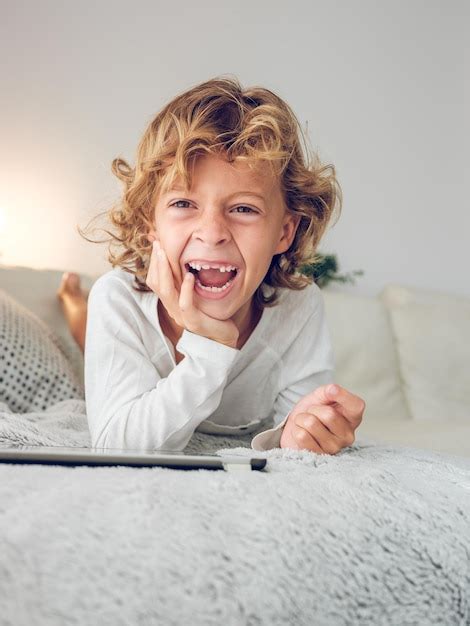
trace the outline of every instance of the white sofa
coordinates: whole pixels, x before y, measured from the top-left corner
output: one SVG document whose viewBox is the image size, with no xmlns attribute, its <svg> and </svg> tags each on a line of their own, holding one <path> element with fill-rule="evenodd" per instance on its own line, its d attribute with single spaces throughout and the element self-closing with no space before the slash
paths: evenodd
<svg viewBox="0 0 470 626">
<path fill-rule="evenodd" d="M 363 437 L 460 455 L 470 456 L 470 299 L 427 290 L 388 284 L 377 297 L 366 297 L 343 293 L 331 288 L 324 289 L 326 311 L 336 355 L 337 382 L 364 398 L 366 405 L 363 421 L 357 433 Z"/>
<path fill-rule="evenodd" d="M 357 439 L 392 443 L 466 456 L 470 455 L 470 299 L 398 285 L 387 285 L 377 297 L 358 296 L 344 291 L 333 285 L 323 289 L 326 311 L 336 358 L 336 382 L 365 399 L 366 409 L 362 423 L 357 432 Z M 68 346 L 70 356 L 78 373 L 82 378 L 83 358 L 69 332 L 55 294 L 63 272 L 55 270 L 36 270 L 25 267 L 0 266 L 0 287 L 30 309 L 56 332 Z M 96 277 L 82 275 L 82 282 L 86 290 L 90 288 Z"/>
</svg>

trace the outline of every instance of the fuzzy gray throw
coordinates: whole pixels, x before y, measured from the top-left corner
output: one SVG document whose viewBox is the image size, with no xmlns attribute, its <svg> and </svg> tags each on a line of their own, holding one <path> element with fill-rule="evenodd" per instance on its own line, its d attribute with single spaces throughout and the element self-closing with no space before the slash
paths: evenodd
<svg viewBox="0 0 470 626">
<path fill-rule="evenodd" d="M 0 576 L 0 625 L 22 626 L 109 625 L 217 625 L 232 626 L 291 625 L 470 625 L 470 460 L 417 449 L 360 440 L 333 456 L 290 450 L 254 451 L 248 448 L 253 434 L 238 439 L 195 433 L 186 451 L 265 456 L 269 460 L 265 471 L 239 472 L 155 468 L 22 465 L 0 464 L 1 505 Z M 12 414 L 6 405 L 0 405 L 0 444 L 90 445 L 83 400 L 63 401 L 41 413 Z"/>
</svg>

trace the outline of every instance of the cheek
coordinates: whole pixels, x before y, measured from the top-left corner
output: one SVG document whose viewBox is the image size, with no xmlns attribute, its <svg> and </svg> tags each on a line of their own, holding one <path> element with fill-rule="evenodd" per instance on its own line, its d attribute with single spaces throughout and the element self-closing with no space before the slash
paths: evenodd
<svg viewBox="0 0 470 626">
<path fill-rule="evenodd" d="M 244 237 L 239 240 L 239 246 L 247 260 L 261 262 L 265 262 L 268 257 L 271 258 L 271 252 L 272 248 L 269 237 L 264 231 L 257 231 L 249 234 L 248 236 Z"/>
<path fill-rule="evenodd" d="M 183 253 L 180 242 L 177 237 L 175 237 L 171 230 L 166 229 L 157 230 L 157 237 L 161 246 L 165 252 L 169 265 L 174 277 L 177 281 L 181 281 L 182 277 L 181 258 Z M 167 236 L 170 232 L 172 236 Z"/>
<path fill-rule="evenodd" d="M 263 273 L 263 276 L 269 266 L 273 257 L 273 248 L 269 238 L 261 234 L 259 234 L 257 238 L 249 241 L 245 247 L 245 258 L 251 269 L 257 273 Z"/>
</svg>

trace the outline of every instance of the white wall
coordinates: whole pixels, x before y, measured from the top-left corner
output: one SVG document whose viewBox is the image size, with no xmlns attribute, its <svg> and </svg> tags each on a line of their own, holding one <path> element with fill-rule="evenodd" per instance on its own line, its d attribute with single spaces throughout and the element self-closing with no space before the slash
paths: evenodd
<svg viewBox="0 0 470 626">
<path fill-rule="evenodd" d="M 82 241 L 74 225 L 85 225 L 89 217 L 105 209 L 121 189 L 109 170 L 112 158 L 120 155 L 133 161 L 138 140 L 147 123 L 168 99 L 194 84 L 220 74 L 235 74 L 245 86 L 257 84 L 274 90 L 291 104 L 303 124 L 307 119 L 311 143 L 325 161 L 335 163 L 344 195 L 343 215 L 324 240 L 320 250 L 337 253 L 342 271 L 362 269 L 367 273 L 347 290 L 374 295 L 387 283 L 394 282 L 470 295 L 469 195 L 463 183 L 469 181 L 468 128 L 468 47 L 464 52 L 464 34 L 468 35 L 468 4 L 462 0 L 364 1 L 328 3 L 308 0 L 298 2 L 262 1 L 175 3 L 152 0 L 131 3 L 121 0 L 90 2 L 16 0 L 2 9 L 1 44 L 1 95 L 0 208 L 4 210 L 0 244 L 2 262 L 100 273 L 108 269 L 104 248 Z M 467 107 L 464 112 L 464 77 Z"/>
</svg>

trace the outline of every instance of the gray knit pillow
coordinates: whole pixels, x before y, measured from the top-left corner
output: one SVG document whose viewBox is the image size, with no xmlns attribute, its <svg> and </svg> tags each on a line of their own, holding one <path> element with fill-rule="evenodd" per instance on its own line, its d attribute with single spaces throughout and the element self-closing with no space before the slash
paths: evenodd
<svg viewBox="0 0 470 626">
<path fill-rule="evenodd" d="M 66 357 L 60 340 L 47 325 L 42 322 L 34 313 L 15 300 L 0 288 L 0 402 L 6 403 L 13 412 L 20 413 L 44 410 L 62 400 L 73 398 L 84 398 L 84 388 Z"/>
</svg>

